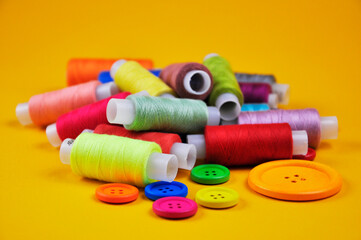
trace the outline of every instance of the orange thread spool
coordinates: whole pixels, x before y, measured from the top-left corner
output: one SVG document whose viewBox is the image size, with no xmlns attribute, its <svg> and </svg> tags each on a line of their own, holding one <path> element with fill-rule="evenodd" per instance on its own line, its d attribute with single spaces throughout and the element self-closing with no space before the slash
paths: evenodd
<svg viewBox="0 0 361 240">
<path fill-rule="evenodd" d="M 67 66 L 67 82 L 68 86 L 74 85 L 86 82 L 97 79 L 99 73 L 102 71 L 110 70 L 113 63 L 119 59 L 81 59 L 76 59 L 70 59 Z M 125 59 L 135 61 L 142 65 L 144 67 L 148 69 L 153 69 L 153 64 L 152 60 L 148 59 Z"/>
</svg>

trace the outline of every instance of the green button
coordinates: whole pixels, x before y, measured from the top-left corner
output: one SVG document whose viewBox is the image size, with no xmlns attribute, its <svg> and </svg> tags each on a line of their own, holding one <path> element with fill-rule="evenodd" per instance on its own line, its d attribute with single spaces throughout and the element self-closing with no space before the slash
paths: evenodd
<svg viewBox="0 0 361 240">
<path fill-rule="evenodd" d="M 196 182 L 198 183 L 211 185 L 212 184 L 220 184 L 228 181 L 230 177 L 230 173 L 229 169 L 221 165 L 215 164 L 204 164 L 193 168 L 191 172 L 191 179 Z"/>
</svg>

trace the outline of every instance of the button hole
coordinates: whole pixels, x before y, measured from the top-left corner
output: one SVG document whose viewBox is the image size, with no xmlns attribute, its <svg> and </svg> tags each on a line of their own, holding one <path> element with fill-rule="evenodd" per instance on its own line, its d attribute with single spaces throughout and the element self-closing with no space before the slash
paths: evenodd
<svg viewBox="0 0 361 240">
<path fill-rule="evenodd" d="M 294 177 L 298 177 L 300 176 L 296 174 L 295 176 L 294 174 Z"/>
<path fill-rule="evenodd" d="M 290 182 L 295 183 L 298 182 L 294 180 Z"/>
</svg>

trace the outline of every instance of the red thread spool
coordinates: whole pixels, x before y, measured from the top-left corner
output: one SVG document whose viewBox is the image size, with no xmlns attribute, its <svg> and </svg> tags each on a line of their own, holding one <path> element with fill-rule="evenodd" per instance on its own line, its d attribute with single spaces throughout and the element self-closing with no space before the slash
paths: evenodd
<svg viewBox="0 0 361 240">
<path fill-rule="evenodd" d="M 125 99 L 131 93 L 127 92 L 123 92 L 102 100 L 82 107 L 62 115 L 57 119 L 56 124 L 49 125 L 46 131 L 48 138 L 50 142 L 53 146 L 59 146 L 65 138 L 70 138 L 74 139 L 85 129 L 93 129 L 99 124 L 108 123 L 106 115 L 106 111 L 108 102 L 113 98 L 121 99 Z"/>
<path fill-rule="evenodd" d="M 67 66 L 67 82 L 68 86 L 86 82 L 97 79 L 100 72 L 103 71 L 107 71 L 111 69 L 112 64 L 119 59 L 70 59 Z M 153 69 L 153 64 L 152 60 L 148 59 L 125 59 L 130 60 L 136 61 L 144 67 L 148 69 Z"/>
<path fill-rule="evenodd" d="M 175 90 L 178 95 L 183 98 L 201 99 L 202 100 L 206 99 L 211 92 L 213 87 L 213 82 L 212 75 L 208 69 L 208 68 L 201 64 L 192 62 L 190 63 L 180 63 L 172 64 L 168 66 L 162 70 L 159 77 L 168 85 Z"/>
<path fill-rule="evenodd" d="M 206 126 L 204 135 L 205 145 L 205 149 L 206 162 L 211 163 L 215 163 L 227 166 L 256 165 L 270 160 L 283 159 L 291 159 L 293 154 L 293 134 L 289 124 L 258 124 L 254 125 L 238 125 L 216 126 Z M 199 153 L 200 145 L 192 141 L 189 134 L 187 142 L 196 144 L 198 152 Z M 307 144 L 307 140 L 305 144 L 304 141 L 302 145 L 306 153 Z M 306 133 L 304 131 L 303 135 L 307 137 Z"/>
<path fill-rule="evenodd" d="M 138 132 L 130 131 L 120 126 L 116 126 L 107 124 L 100 124 L 94 129 L 94 133 L 101 134 L 115 135 L 125 137 L 142 140 L 155 142 L 160 145 L 161 148 L 163 153 L 170 153 L 170 151 L 174 143 L 180 143 L 182 142 L 180 136 L 176 134 L 171 133 L 149 132 Z"/>
</svg>

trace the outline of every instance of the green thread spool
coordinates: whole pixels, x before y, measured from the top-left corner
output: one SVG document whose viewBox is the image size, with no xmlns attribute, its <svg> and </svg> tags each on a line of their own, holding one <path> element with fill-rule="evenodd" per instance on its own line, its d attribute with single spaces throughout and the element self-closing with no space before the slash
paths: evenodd
<svg viewBox="0 0 361 240">
<path fill-rule="evenodd" d="M 216 54 L 209 54 L 204 58 L 203 64 L 209 69 L 212 74 L 214 83 L 212 91 L 209 98 L 209 105 L 215 106 L 219 109 L 220 113 L 222 119 L 229 121 L 237 118 L 241 110 L 241 106 L 243 103 L 243 95 L 233 72 L 230 65 L 227 60 Z"/>
<path fill-rule="evenodd" d="M 113 64 L 111 68 L 110 73 L 113 78 L 115 82 L 121 90 L 131 92 L 132 94 L 146 90 L 151 96 L 172 96 L 176 93 L 166 84 L 162 80 L 155 76 L 137 62 L 133 61 L 119 60 Z"/>
<path fill-rule="evenodd" d="M 176 176 L 178 169 L 178 162 L 176 156 L 171 154 L 162 154 L 160 146 L 156 143 L 110 135 L 83 132 L 75 140 L 71 139 L 64 140 L 60 149 L 60 159 L 65 164 L 70 164 L 74 173 L 85 177 L 110 182 L 117 182 L 126 183 L 137 186 L 142 187 L 156 180 L 169 181 L 173 181 Z"/>
<path fill-rule="evenodd" d="M 203 132 L 205 125 L 219 125 L 220 120 L 218 108 L 212 107 L 208 107 L 203 101 L 188 99 L 167 98 L 131 95 L 121 101 L 113 101 L 114 99 L 110 100 L 107 107 L 107 118 L 110 123 L 119 124 L 123 124 L 126 129 L 136 131 L 157 130 L 165 132 L 188 133 L 198 133 Z"/>
</svg>

